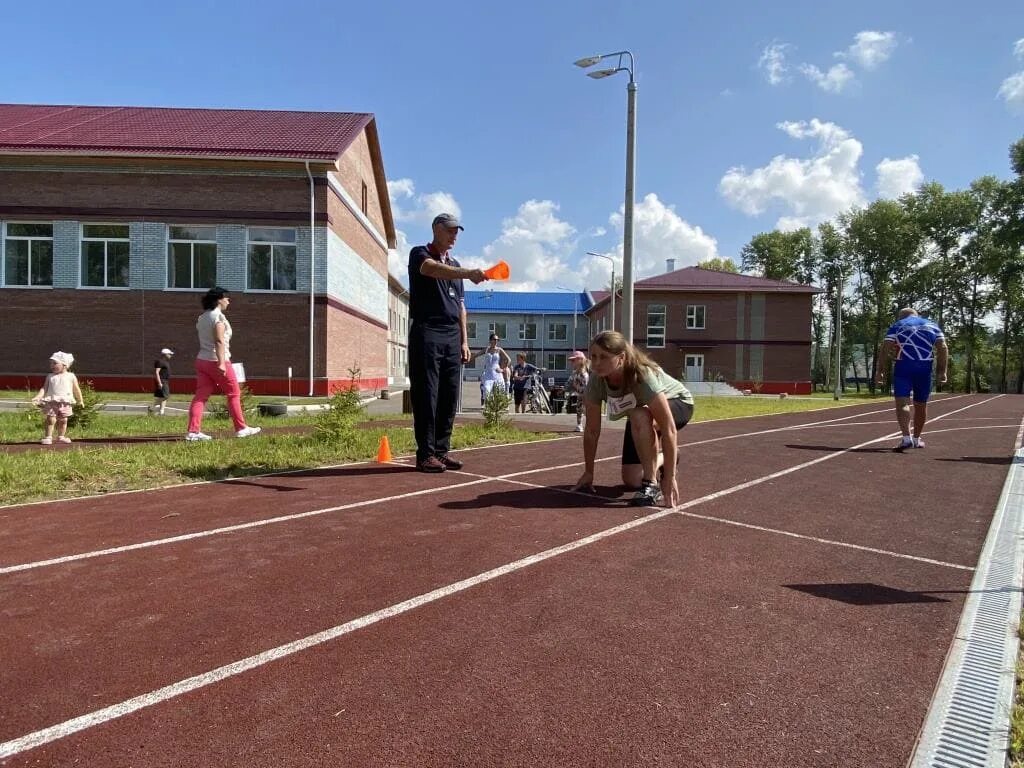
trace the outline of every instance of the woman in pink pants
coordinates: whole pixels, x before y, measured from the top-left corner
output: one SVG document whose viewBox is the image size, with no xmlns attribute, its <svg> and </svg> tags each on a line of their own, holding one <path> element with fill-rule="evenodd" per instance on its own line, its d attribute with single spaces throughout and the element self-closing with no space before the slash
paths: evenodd
<svg viewBox="0 0 1024 768">
<path fill-rule="evenodd" d="M 202 297 L 202 305 L 205 311 L 199 317 L 196 324 L 200 348 L 195 361 L 197 381 L 195 395 L 190 405 L 187 441 L 209 441 L 212 437 L 201 432 L 201 424 L 207 400 L 216 391 L 225 395 L 228 410 L 234 424 L 237 437 L 242 438 L 257 434 L 261 431 L 259 427 L 250 427 L 246 425 L 242 408 L 240 388 L 230 361 L 230 342 L 232 330 L 224 312 L 231 302 L 228 291 L 219 287 L 213 287 Z"/>
</svg>

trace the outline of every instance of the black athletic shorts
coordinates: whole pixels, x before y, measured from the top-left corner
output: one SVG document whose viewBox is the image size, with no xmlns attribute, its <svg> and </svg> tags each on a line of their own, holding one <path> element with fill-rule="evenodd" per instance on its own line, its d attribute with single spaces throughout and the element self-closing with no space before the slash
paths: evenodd
<svg viewBox="0 0 1024 768">
<path fill-rule="evenodd" d="M 686 403 L 677 397 L 668 401 L 669 406 L 674 419 L 677 430 L 686 426 L 693 414 L 693 405 Z M 639 465 L 641 462 L 632 436 L 631 425 L 627 423 L 623 440 L 622 465 Z"/>
</svg>

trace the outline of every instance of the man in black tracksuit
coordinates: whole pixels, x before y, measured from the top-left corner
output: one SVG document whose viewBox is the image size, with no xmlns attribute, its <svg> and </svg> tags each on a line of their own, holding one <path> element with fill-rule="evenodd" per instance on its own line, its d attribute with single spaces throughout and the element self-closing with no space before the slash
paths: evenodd
<svg viewBox="0 0 1024 768">
<path fill-rule="evenodd" d="M 449 254 L 463 228 L 456 217 L 443 212 L 432 221 L 433 239 L 429 245 L 413 247 L 409 257 L 410 328 L 408 345 L 410 382 L 415 436 L 417 444 L 417 470 L 432 473 L 461 468 L 462 462 L 448 456 L 454 419 L 458 405 L 461 365 L 469 360 L 470 354 L 467 337 L 466 312 L 463 299 L 463 278 L 478 284 L 487 279 L 482 270 L 463 268 Z"/>
</svg>

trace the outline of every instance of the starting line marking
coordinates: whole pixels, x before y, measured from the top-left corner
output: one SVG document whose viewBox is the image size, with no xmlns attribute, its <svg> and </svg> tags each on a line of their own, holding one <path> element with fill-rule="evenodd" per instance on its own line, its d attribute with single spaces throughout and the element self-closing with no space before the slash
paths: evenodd
<svg viewBox="0 0 1024 768">
<path fill-rule="evenodd" d="M 854 449 L 892 438 L 886 435 L 816 459 L 714 493 L 672 508 L 662 510 L 515 561 L 381 609 L 323 631 L 216 668 L 169 685 L 0 744 L 0 759 L 15 755 L 205 687 L 302 651 L 318 646 L 358 630 L 542 562 L 669 516 L 706 501 L 719 498 L 773 479 L 835 458 Z M 996 398 L 991 398 L 944 415 L 951 415 Z M 471 485 L 492 480 L 488 478 L 464 484 Z"/>
</svg>

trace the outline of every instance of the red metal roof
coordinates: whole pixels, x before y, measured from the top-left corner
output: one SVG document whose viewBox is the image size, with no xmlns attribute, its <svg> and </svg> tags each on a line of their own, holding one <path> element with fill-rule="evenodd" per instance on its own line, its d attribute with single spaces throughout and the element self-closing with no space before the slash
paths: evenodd
<svg viewBox="0 0 1024 768">
<path fill-rule="evenodd" d="M 373 118 L 372 114 L 360 113 L 123 107 L 0 104 L 0 153 L 53 153 L 275 158 L 332 161 L 342 154 Z"/>
<path fill-rule="evenodd" d="M 688 267 L 641 280 L 635 283 L 635 289 L 656 290 L 667 290 L 753 292 L 820 293 L 821 289 L 814 286 L 801 284 L 697 267 Z"/>
</svg>

